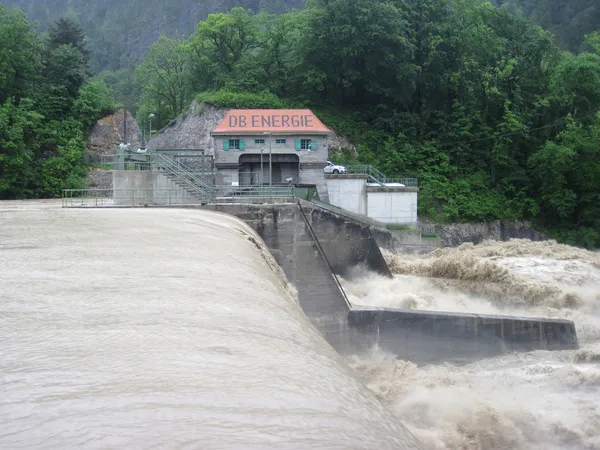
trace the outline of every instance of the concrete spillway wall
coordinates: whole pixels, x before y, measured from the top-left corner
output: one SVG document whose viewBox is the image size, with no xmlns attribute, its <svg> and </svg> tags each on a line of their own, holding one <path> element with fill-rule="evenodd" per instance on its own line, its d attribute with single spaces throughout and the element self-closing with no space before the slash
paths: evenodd
<svg viewBox="0 0 600 450">
<path fill-rule="evenodd" d="M 328 341 L 338 352 L 343 353 L 352 349 L 351 338 L 348 334 L 347 316 L 350 306 L 342 289 L 331 270 L 329 263 L 308 227 L 300 209 L 295 204 L 281 205 L 256 205 L 224 204 L 222 205 L 206 205 L 205 208 L 233 215 L 243 220 L 255 230 L 262 238 L 288 279 L 296 287 L 300 305 L 307 316 Z"/>
<path fill-rule="evenodd" d="M 423 364 L 436 362 L 442 360 L 468 360 L 515 351 L 549 350 L 572 349 L 577 348 L 577 337 L 574 323 L 568 320 L 459 313 L 439 312 L 384 308 L 378 309 L 364 308 L 351 310 L 348 315 L 349 323 L 352 329 L 359 332 L 367 345 L 377 345 L 384 350 L 392 352 L 402 359 L 413 361 Z"/>
<path fill-rule="evenodd" d="M 374 309 L 352 308 L 334 274 L 345 274 L 354 266 L 359 264 L 387 276 L 391 274 L 375 240 L 375 230 L 370 225 L 321 208 L 317 205 L 302 201 L 297 205 L 211 205 L 207 208 L 237 216 L 253 227 L 263 239 L 290 281 L 297 288 L 299 301 L 305 313 L 338 352 L 346 353 L 369 349 L 375 344 L 403 359 L 421 363 L 461 359 L 474 359 L 498 354 L 508 351 L 529 351 L 539 349 L 577 348 L 577 337 L 573 321 L 501 316 L 484 316 L 465 313 L 451 313 L 392 309 L 388 308 Z"/>
</svg>

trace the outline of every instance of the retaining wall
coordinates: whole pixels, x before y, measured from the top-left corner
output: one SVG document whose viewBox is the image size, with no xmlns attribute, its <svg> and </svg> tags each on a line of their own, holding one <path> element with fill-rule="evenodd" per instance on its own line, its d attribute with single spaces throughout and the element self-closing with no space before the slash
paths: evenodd
<svg viewBox="0 0 600 450">
<path fill-rule="evenodd" d="M 400 358 L 423 364 L 452 360 L 456 361 L 477 359 L 514 351 L 523 352 L 541 349 L 546 350 L 573 349 L 578 347 L 574 323 L 568 320 L 471 314 L 384 308 L 354 308 L 347 314 L 350 327 L 361 335 L 365 346 L 377 345 L 384 350 L 396 354 Z"/>
</svg>

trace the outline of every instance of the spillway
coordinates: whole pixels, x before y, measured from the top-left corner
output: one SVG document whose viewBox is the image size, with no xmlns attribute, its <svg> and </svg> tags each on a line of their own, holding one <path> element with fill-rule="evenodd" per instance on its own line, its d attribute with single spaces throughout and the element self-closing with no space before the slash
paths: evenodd
<svg viewBox="0 0 600 450">
<path fill-rule="evenodd" d="M 0 203 L 0 398 L 0 448 L 109 448 L 372 449 L 410 449 L 422 447 L 355 376 L 304 315 L 287 280 L 256 233 L 240 220 L 218 213 L 196 210 L 150 209 L 64 210 L 52 203 L 8 202 Z"/>
</svg>

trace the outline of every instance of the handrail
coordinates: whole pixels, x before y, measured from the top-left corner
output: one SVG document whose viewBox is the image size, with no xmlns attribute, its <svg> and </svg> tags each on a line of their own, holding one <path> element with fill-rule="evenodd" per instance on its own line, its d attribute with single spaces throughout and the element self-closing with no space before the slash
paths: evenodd
<svg viewBox="0 0 600 450">
<path fill-rule="evenodd" d="M 336 214 L 340 214 L 358 222 L 360 222 L 368 226 L 373 226 L 386 229 L 386 224 L 384 223 L 368 217 L 355 214 L 342 208 L 321 201 L 313 200 L 308 200 L 302 199 L 306 202 L 323 209 Z"/>
<path fill-rule="evenodd" d="M 402 184 L 406 187 L 418 187 L 418 179 L 409 177 L 405 178 L 392 178 L 388 177 L 376 168 L 370 165 L 350 165 L 347 169 L 347 173 L 365 174 L 375 182 L 385 188 L 387 184 L 396 183 Z"/>
<path fill-rule="evenodd" d="M 155 154 L 151 156 L 153 164 L 158 168 L 164 168 L 170 174 L 174 176 L 180 181 L 184 183 L 190 188 L 191 193 L 200 195 L 203 199 L 208 200 L 212 199 L 214 197 L 215 193 L 214 185 L 206 181 L 204 177 L 199 177 L 187 166 L 181 162 L 160 154 Z"/>
<path fill-rule="evenodd" d="M 297 204 L 302 217 L 303 217 L 305 224 L 316 246 L 319 253 L 323 258 L 327 266 L 329 271 L 332 275 L 336 284 L 338 287 L 349 310 L 353 308 L 336 274 L 334 273 L 330 263 L 327 258 L 325 253 L 303 209 L 299 201 Z"/>
</svg>

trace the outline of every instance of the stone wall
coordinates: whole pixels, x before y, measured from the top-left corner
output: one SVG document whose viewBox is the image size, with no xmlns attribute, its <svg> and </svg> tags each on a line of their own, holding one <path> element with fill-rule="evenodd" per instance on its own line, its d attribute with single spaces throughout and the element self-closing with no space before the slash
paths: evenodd
<svg viewBox="0 0 600 450">
<path fill-rule="evenodd" d="M 503 220 L 483 223 L 470 223 L 439 225 L 435 226 L 433 231 L 439 235 L 446 247 L 455 247 L 466 242 L 470 242 L 477 244 L 487 240 L 505 241 L 513 238 L 526 239 L 534 241 L 540 241 L 550 239 L 545 235 L 535 231 L 530 224 L 523 222 Z"/>
<path fill-rule="evenodd" d="M 85 161 L 90 164 L 98 164 L 103 161 L 103 157 L 109 157 L 116 154 L 118 146 L 126 139 L 130 143 L 132 148 L 140 148 L 142 140 L 141 132 L 135 119 L 129 111 L 121 109 L 110 115 L 98 120 L 94 128 L 91 133 L 86 146 Z M 111 189 L 113 178 L 112 171 L 103 169 L 96 168 L 90 170 L 86 178 L 86 182 L 89 188 L 102 189 Z"/>
<path fill-rule="evenodd" d="M 100 163 L 103 156 L 115 155 L 119 145 L 126 140 L 131 144 L 131 148 L 134 149 L 141 147 L 142 137 L 141 132 L 134 117 L 129 112 L 121 109 L 110 115 L 98 120 L 90 135 L 86 148 L 85 160 L 89 163 Z M 126 119 L 126 131 L 124 124 Z"/>
</svg>

